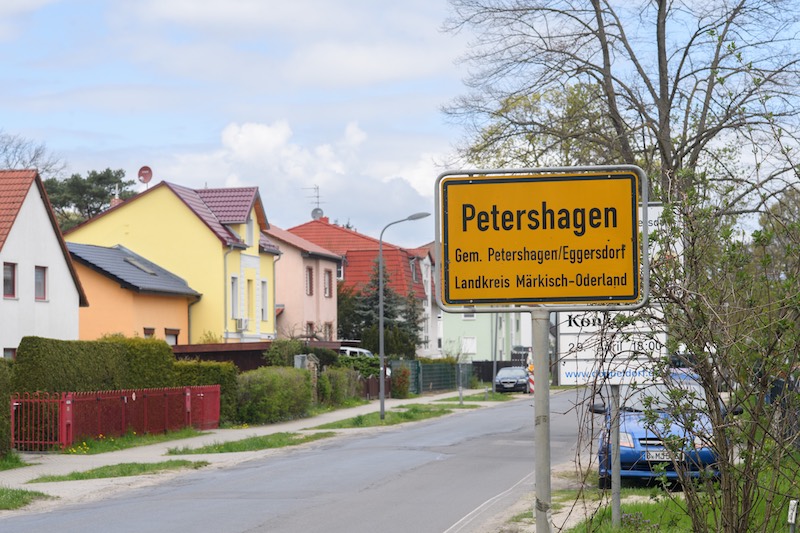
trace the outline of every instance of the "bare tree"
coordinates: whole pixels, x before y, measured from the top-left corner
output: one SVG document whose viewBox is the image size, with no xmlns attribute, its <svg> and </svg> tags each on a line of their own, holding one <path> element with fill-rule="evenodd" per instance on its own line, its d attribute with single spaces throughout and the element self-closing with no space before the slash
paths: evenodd
<svg viewBox="0 0 800 533">
<path fill-rule="evenodd" d="M 30 169 L 34 168 L 38 170 L 43 179 L 52 178 L 59 178 L 64 170 L 65 166 L 64 162 L 48 151 L 43 143 L 37 143 L 18 135 L 9 134 L 0 130 L 0 168 L 7 169 Z"/>
<path fill-rule="evenodd" d="M 543 120 L 542 114 L 519 113 L 519 106 L 507 104 L 538 95 L 564 92 L 578 85 L 597 88 L 585 93 L 587 109 L 602 108 L 606 121 L 599 135 L 596 121 L 573 122 L 570 135 L 596 144 L 597 150 L 618 156 L 618 163 L 639 164 L 653 177 L 662 200 L 671 202 L 694 187 L 698 173 L 717 159 L 719 146 L 747 146 L 753 151 L 745 155 L 757 163 L 759 175 L 748 181 L 720 163 L 718 179 L 725 179 L 739 187 L 739 194 L 720 208 L 730 212 L 760 211 L 771 196 L 784 188 L 786 176 L 796 172 L 777 157 L 798 140 L 798 87 L 797 3 L 775 0 L 616 2 L 597 0 L 451 0 L 453 15 L 445 27 L 453 32 L 468 28 L 478 35 L 465 60 L 472 68 L 467 84 L 472 90 L 445 110 L 482 134 L 542 138 L 559 133 L 559 125 Z M 780 138 L 776 138 L 775 126 L 780 128 Z"/>
<path fill-rule="evenodd" d="M 664 206 L 664 223 L 650 236 L 660 249 L 651 266 L 651 306 L 636 313 L 635 319 L 666 335 L 668 353 L 684 347 L 689 370 L 702 385 L 710 426 L 702 436 L 718 454 L 718 476 L 700 476 L 676 462 L 677 477 L 685 489 L 679 498 L 668 492 L 690 515 L 694 531 L 774 531 L 782 525 L 780 517 L 798 483 L 798 391 L 794 388 L 800 364 L 800 265 L 797 261 L 798 163 L 794 154 L 800 144 L 798 9 L 796 2 L 773 0 L 616 2 L 596 0 L 451 0 L 453 15 L 447 26 L 452 31 L 470 28 L 478 35 L 466 60 L 473 68 L 468 84 L 472 91 L 445 110 L 474 129 L 463 154 L 471 161 L 525 161 L 549 164 L 623 163 L 643 166 Z M 613 358 L 607 339 L 624 333 L 624 322 L 599 333 L 595 343 L 600 357 Z M 565 97 L 579 87 L 583 105 L 570 105 Z M 669 360 L 652 361 L 659 373 L 670 374 Z M 731 417 L 731 409 L 742 408 L 742 417 Z M 674 442 L 676 456 L 684 442 Z"/>
</svg>

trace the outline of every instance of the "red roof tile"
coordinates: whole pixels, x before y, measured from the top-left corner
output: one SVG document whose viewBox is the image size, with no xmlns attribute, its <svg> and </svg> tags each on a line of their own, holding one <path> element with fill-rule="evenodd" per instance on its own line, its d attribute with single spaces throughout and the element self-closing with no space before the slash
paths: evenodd
<svg viewBox="0 0 800 533">
<path fill-rule="evenodd" d="M 263 233 L 277 240 L 282 241 L 295 247 L 309 254 L 328 258 L 335 261 L 341 261 L 341 256 L 322 247 L 312 242 L 302 238 L 286 230 L 280 228 L 274 225 L 272 225 Z"/>
<path fill-rule="evenodd" d="M 137 200 L 162 187 L 167 187 L 216 235 L 225 246 L 244 246 L 242 239 L 229 229 L 226 224 L 244 224 L 251 210 L 255 208 L 257 222 L 262 232 L 270 227 L 266 217 L 257 187 L 206 189 L 197 190 L 164 181 L 154 187 L 110 208 L 102 213 L 78 226 L 92 222 L 110 212 Z M 261 232 L 258 245 L 262 251 L 275 254 L 279 253 L 278 248 Z"/>
<path fill-rule="evenodd" d="M 3 247 L 24 201 L 32 187 L 34 183 L 47 211 L 51 226 L 58 240 L 65 261 L 78 293 L 80 307 L 88 307 L 88 301 L 73 264 L 57 222 L 53 209 L 46 192 L 42 181 L 37 171 L 32 169 L 30 170 L 0 170 L 0 252 Z"/>
<path fill-rule="evenodd" d="M 0 171 L 0 251 L 1 251 L 15 220 L 37 174 L 36 170 L 10 170 L 8 171 Z"/>
<path fill-rule="evenodd" d="M 360 291 L 369 283 L 379 252 L 379 240 L 331 223 L 324 217 L 292 228 L 288 231 L 318 245 L 345 256 L 344 285 Z M 395 245 L 383 241 L 382 245 L 385 268 L 388 275 L 388 286 L 399 295 L 404 297 L 411 291 L 419 299 L 426 297 L 422 280 L 421 271 L 418 260 L 412 263 L 411 259 L 419 256 Z M 416 282 L 411 272 L 412 264 L 416 272 Z"/>
</svg>

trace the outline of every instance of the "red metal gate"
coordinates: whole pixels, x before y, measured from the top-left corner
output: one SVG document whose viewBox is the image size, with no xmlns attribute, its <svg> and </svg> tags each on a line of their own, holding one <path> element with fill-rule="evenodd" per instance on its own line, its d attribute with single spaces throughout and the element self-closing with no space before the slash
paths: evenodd
<svg viewBox="0 0 800 533">
<path fill-rule="evenodd" d="M 70 393 L 33 393 L 13 394 L 11 400 L 11 429 L 12 447 L 20 451 L 43 451 L 56 447 L 67 448 L 80 438 L 95 438 L 99 436 L 121 436 L 130 431 L 142 434 L 157 433 L 189 427 L 200 429 L 213 429 L 219 426 L 220 385 L 177 388 L 147 389 Z"/>
</svg>

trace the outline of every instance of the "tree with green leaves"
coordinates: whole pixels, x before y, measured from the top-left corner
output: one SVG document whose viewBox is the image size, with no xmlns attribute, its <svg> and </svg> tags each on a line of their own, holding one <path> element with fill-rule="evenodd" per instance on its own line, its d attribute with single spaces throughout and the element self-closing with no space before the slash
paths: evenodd
<svg viewBox="0 0 800 533">
<path fill-rule="evenodd" d="M 44 185 L 57 216 L 61 230 L 65 231 L 109 208 L 113 198 L 117 197 L 124 200 L 137 194 L 132 188 L 135 182 L 131 180 L 125 180 L 125 171 L 121 169 L 115 170 L 108 168 L 100 172 L 92 170 L 88 172 L 85 178 L 79 174 L 73 174 L 67 179 L 48 178 L 44 180 Z"/>
<path fill-rule="evenodd" d="M 360 338 L 361 324 L 357 317 L 356 310 L 358 303 L 358 295 L 352 287 L 345 286 L 343 282 L 337 282 L 337 335 L 338 339 L 354 340 Z"/>
</svg>

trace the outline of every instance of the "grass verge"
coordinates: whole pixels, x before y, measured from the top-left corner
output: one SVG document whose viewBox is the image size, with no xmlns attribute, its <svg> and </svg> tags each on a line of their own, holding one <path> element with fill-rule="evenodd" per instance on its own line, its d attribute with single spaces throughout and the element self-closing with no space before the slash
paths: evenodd
<svg viewBox="0 0 800 533">
<path fill-rule="evenodd" d="M 180 430 L 163 433 L 153 434 L 138 434 L 134 432 L 118 437 L 100 435 L 93 439 L 86 439 L 66 449 L 63 453 L 72 454 L 79 454 L 90 455 L 110 452 L 135 447 L 188 438 L 195 437 L 204 433 L 189 427 Z"/>
<path fill-rule="evenodd" d="M 167 455 L 204 454 L 209 453 L 229 453 L 233 452 L 254 451 L 298 445 L 334 436 L 335 432 L 327 432 L 304 434 L 282 432 L 263 436 L 255 436 L 231 442 L 216 443 L 196 448 L 168 448 Z"/>
<path fill-rule="evenodd" d="M 22 508 L 36 500 L 43 499 L 53 499 L 49 495 L 36 491 L 30 491 L 18 489 L 13 489 L 4 487 L 0 487 L 0 510 L 14 510 Z"/>
<path fill-rule="evenodd" d="M 463 401 L 493 401 L 502 402 L 512 400 L 515 396 L 514 394 L 494 392 L 490 390 L 489 392 L 471 394 L 463 397 Z M 436 402 L 456 402 L 460 401 L 459 396 L 451 397 L 443 399 L 436 400 Z"/>
<path fill-rule="evenodd" d="M 29 464 L 22 460 L 22 459 L 17 453 L 12 450 L 0 458 L 0 471 L 4 471 L 29 466 Z"/>
<path fill-rule="evenodd" d="M 169 460 L 156 463 L 125 463 L 100 467 L 84 471 L 78 471 L 63 475 L 47 475 L 32 479 L 27 483 L 57 482 L 109 478 L 126 477 L 184 469 L 198 469 L 209 465 L 208 461 Z"/>
<path fill-rule="evenodd" d="M 384 420 L 380 420 L 380 412 L 371 413 L 336 422 L 316 426 L 314 429 L 339 429 L 360 428 L 380 426 L 387 426 L 433 418 L 452 413 L 454 409 L 476 408 L 476 405 L 440 404 L 412 404 L 400 406 L 384 413 Z"/>
</svg>

